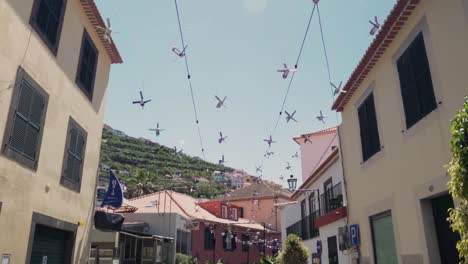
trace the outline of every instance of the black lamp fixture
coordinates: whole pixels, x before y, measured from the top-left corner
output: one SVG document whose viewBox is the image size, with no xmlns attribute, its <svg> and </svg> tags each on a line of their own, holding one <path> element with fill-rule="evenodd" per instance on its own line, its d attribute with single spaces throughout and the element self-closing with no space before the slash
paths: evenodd
<svg viewBox="0 0 468 264">
<path fill-rule="evenodd" d="M 291 177 L 287 180 L 289 188 L 289 189 L 291 192 L 295 191 L 297 184 L 297 178 L 293 178 L 295 177 L 292 175 L 289 176 Z"/>
</svg>

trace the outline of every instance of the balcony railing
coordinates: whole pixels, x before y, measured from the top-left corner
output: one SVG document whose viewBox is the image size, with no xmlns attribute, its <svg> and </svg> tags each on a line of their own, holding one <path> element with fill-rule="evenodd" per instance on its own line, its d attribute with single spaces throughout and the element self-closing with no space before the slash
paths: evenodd
<svg viewBox="0 0 468 264">
<path fill-rule="evenodd" d="M 318 236 L 319 232 L 318 228 L 316 228 L 314 223 L 315 219 L 319 216 L 319 211 L 317 211 L 310 214 L 310 215 L 303 218 L 286 229 L 288 235 L 291 234 L 295 234 L 300 237 L 304 240 L 310 239 Z"/>
<path fill-rule="evenodd" d="M 297 235 L 304 240 L 310 239 L 319 236 L 319 230 L 315 226 L 315 219 L 343 206 L 343 196 L 341 183 L 340 182 L 327 191 L 320 195 L 319 204 L 320 202 L 320 208 L 308 216 L 305 217 L 300 220 L 287 228 L 286 231 L 288 235 L 292 233 Z"/>
<path fill-rule="evenodd" d="M 320 201 L 321 215 L 327 214 L 328 213 L 338 208 L 343 206 L 343 198 L 341 182 L 340 182 L 327 191 L 320 195 Z"/>
</svg>

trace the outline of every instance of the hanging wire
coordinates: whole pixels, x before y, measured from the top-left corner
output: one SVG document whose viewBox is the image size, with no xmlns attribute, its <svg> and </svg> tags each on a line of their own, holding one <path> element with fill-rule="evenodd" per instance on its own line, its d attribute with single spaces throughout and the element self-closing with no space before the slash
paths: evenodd
<svg viewBox="0 0 468 264">
<path fill-rule="evenodd" d="M 192 103 L 194 113 L 195 121 L 197 126 L 197 130 L 199 137 L 199 141 L 203 158 L 204 160 L 206 159 L 205 155 L 203 142 L 201 130 L 199 122 L 198 114 L 195 99 L 191 78 L 189 65 L 187 57 L 187 53 L 185 53 L 184 57 L 186 69 L 187 76 L 190 92 Z M 182 48 L 186 47 L 185 46 L 185 43 L 182 29 L 181 22 L 178 5 L 177 0 L 174 0 L 177 17 L 180 36 L 181 40 Z"/>
<path fill-rule="evenodd" d="M 282 115 L 285 107 L 288 96 L 290 92 L 295 75 L 296 72 L 293 72 L 290 79 L 285 95 L 284 95 L 281 107 L 273 129 L 271 134 L 269 135 L 273 136 L 275 135 Z M 311 12 L 303 38 L 301 44 L 294 68 L 297 69 L 299 63 L 302 56 L 303 49 L 305 45 L 310 27 L 317 5 L 315 3 Z M 266 154 L 266 153 L 270 151 L 271 147 L 272 146 L 268 146 L 264 154 Z M 265 155 L 264 156 L 262 160 L 261 165 L 262 167 L 264 163 Z"/>
<path fill-rule="evenodd" d="M 319 23 L 320 30 L 321 34 L 321 38 L 325 57 L 327 70 L 330 88 L 331 90 L 331 95 L 332 103 L 333 105 L 334 97 L 334 89 L 332 85 L 332 81 L 330 67 L 328 55 L 325 42 L 322 24 L 319 8 L 317 5 L 317 12 Z M 339 113 L 335 112 L 335 116 L 337 123 L 338 121 L 338 114 Z"/>
</svg>

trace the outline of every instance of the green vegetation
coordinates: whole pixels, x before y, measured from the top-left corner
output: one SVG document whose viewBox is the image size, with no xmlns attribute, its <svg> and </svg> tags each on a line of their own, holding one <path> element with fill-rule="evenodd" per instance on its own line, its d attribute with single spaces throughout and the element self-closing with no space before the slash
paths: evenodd
<svg viewBox="0 0 468 264">
<path fill-rule="evenodd" d="M 197 264 L 198 262 L 197 258 L 193 258 L 192 256 L 186 255 L 179 253 L 177 253 L 175 263 L 178 264 Z"/>
<path fill-rule="evenodd" d="M 293 234 L 289 234 L 285 242 L 284 248 L 279 254 L 276 260 L 278 264 L 287 264 L 291 263 L 300 264 L 308 264 L 309 254 L 308 249 L 304 246 L 301 239 L 297 235 Z"/>
<path fill-rule="evenodd" d="M 461 239 L 457 244 L 457 248 L 459 252 L 461 263 L 468 263 L 468 97 L 465 97 L 465 101 L 464 106 L 453 119 L 451 130 L 452 134 L 451 143 L 451 149 L 453 157 L 448 167 L 448 171 L 451 176 L 451 179 L 448 184 L 450 194 L 452 195 L 455 200 L 459 200 L 460 202 L 454 209 L 450 210 L 449 220 L 451 224 L 452 229 L 460 234 Z"/>
<path fill-rule="evenodd" d="M 234 169 L 206 162 L 197 157 L 193 157 L 183 154 L 175 154 L 174 149 L 143 139 L 139 139 L 127 136 L 113 135 L 109 129 L 105 128 L 102 135 L 101 158 L 100 163 L 108 166 L 113 170 L 117 171 L 117 174 L 120 180 L 124 181 L 128 189 L 128 196 L 130 198 L 170 188 L 181 193 L 186 193 L 195 197 L 211 197 L 224 193 L 225 191 L 222 185 L 214 184 L 211 177 L 212 171 L 230 172 Z"/>
</svg>

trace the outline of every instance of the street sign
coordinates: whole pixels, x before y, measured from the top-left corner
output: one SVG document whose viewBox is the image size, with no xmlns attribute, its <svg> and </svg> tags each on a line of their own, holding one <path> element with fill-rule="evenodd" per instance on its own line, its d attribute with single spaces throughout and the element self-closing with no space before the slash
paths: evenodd
<svg viewBox="0 0 468 264">
<path fill-rule="evenodd" d="M 359 233 L 359 225 L 357 224 L 353 224 L 355 225 L 350 225 L 350 235 L 351 245 L 354 246 L 359 246 L 360 242 Z"/>
<path fill-rule="evenodd" d="M 316 246 L 317 250 L 317 254 L 320 255 L 321 255 L 322 251 L 322 245 L 321 240 L 317 240 Z"/>
</svg>

